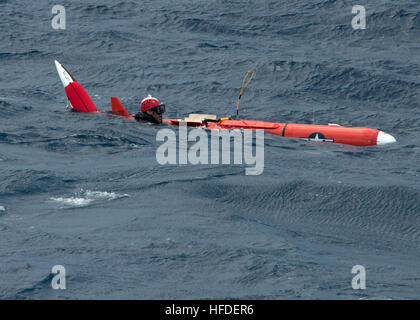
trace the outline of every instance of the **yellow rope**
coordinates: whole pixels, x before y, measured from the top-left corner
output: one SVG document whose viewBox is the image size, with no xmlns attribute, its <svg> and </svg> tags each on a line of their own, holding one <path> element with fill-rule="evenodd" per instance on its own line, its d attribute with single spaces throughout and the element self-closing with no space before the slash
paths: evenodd
<svg viewBox="0 0 420 320">
<path fill-rule="evenodd" d="M 237 118 L 238 120 L 239 108 L 240 100 L 242 96 L 245 89 L 251 81 L 255 74 L 255 71 L 251 70 L 249 70 L 246 74 L 242 82 L 242 84 L 239 97 L 237 103 Z M 249 80 L 248 78 L 249 76 Z"/>
</svg>

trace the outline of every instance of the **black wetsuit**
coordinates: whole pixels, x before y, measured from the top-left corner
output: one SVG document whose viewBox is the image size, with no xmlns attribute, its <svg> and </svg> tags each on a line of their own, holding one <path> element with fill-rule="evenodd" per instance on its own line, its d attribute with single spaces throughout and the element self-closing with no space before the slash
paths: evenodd
<svg viewBox="0 0 420 320">
<path fill-rule="evenodd" d="M 146 113 L 140 112 L 138 112 L 135 116 L 135 120 L 137 121 L 152 122 L 150 123 L 160 124 L 154 117 Z"/>
</svg>

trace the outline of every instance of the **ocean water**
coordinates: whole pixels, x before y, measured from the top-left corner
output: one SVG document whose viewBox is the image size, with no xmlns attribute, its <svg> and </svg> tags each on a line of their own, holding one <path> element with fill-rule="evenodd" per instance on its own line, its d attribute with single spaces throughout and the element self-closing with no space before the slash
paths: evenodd
<svg viewBox="0 0 420 320">
<path fill-rule="evenodd" d="M 419 299 L 420 293 L 420 4 L 418 0 L 373 0 L 366 2 L 366 30 L 352 30 L 352 6 L 361 3 L 347 0 L 240 0 L 66 1 L 66 30 L 54 30 L 51 26 L 53 1 L 0 1 L 0 299 Z M 69 112 L 67 99 L 54 65 L 54 58 L 61 62 L 85 88 L 101 111 L 110 111 L 109 96 L 118 96 L 132 114 L 138 111 L 140 100 L 149 93 L 166 103 L 168 118 L 178 118 L 194 112 L 232 115 L 245 71 L 253 68 L 257 73 L 241 100 L 240 116 L 245 119 L 298 123 L 331 123 L 377 128 L 396 136 L 398 143 L 382 147 L 359 147 L 310 143 L 266 134 L 264 173 L 258 176 L 245 176 L 245 165 L 159 165 L 156 160 L 156 134 L 163 126 L 141 124 L 120 118 Z M 66 269 L 66 290 L 52 290 L 52 266 L 63 265 Z M 366 290 L 352 289 L 352 266 L 363 265 L 366 271 Z"/>
</svg>

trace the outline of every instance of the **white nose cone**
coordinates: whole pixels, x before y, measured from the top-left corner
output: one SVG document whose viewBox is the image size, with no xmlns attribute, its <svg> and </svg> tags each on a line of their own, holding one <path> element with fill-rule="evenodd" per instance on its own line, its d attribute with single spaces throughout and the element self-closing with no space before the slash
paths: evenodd
<svg viewBox="0 0 420 320">
<path fill-rule="evenodd" d="M 396 139 L 392 136 L 389 134 L 382 131 L 379 131 L 377 138 L 377 145 L 383 145 L 393 143 L 397 142 L 396 141 Z"/>
<path fill-rule="evenodd" d="M 68 84 L 74 81 L 72 77 L 62 65 L 56 60 L 55 59 L 55 63 L 57 71 L 64 87 L 65 88 L 66 88 Z"/>
</svg>

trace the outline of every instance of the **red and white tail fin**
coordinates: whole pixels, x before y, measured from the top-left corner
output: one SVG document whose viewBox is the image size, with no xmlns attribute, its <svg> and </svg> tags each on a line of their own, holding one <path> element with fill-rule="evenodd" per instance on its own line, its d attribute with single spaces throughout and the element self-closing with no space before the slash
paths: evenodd
<svg viewBox="0 0 420 320">
<path fill-rule="evenodd" d="M 97 108 L 85 90 L 61 64 L 55 59 L 55 63 L 57 71 L 65 89 L 68 98 L 74 110 L 80 112 L 98 112 Z"/>
</svg>

